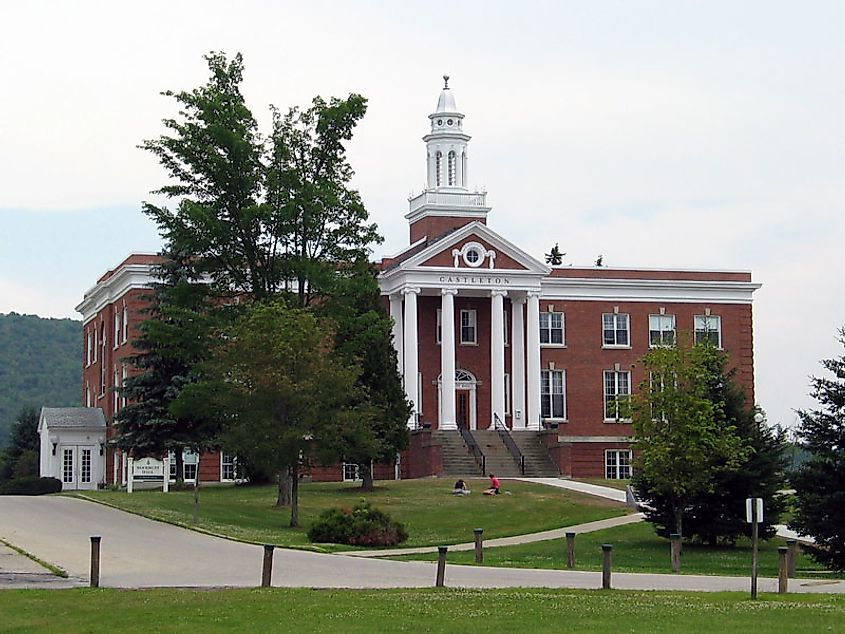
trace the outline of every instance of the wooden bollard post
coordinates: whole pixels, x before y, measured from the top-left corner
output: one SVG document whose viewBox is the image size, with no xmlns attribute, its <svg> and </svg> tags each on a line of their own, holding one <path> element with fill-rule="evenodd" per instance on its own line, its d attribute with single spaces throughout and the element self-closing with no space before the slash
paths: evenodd
<svg viewBox="0 0 845 634">
<path fill-rule="evenodd" d="M 786 594 L 788 590 L 788 546 L 782 546 L 778 548 L 779 559 L 778 578 L 778 594 Z"/>
<path fill-rule="evenodd" d="M 611 589 L 612 547 L 610 544 L 602 544 L 603 557 L 602 580 L 602 589 Z"/>
<path fill-rule="evenodd" d="M 483 529 L 481 528 L 474 529 L 475 549 L 475 563 L 483 563 L 483 544 L 482 539 Z"/>
<path fill-rule="evenodd" d="M 670 545 L 671 569 L 673 573 L 679 573 L 681 568 L 681 535 L 678 533 L 672 533 L 670 536 Z"/>
<path fill-rule="evenodd" d="M 789 578 L 795 578 L 796 572 L 796 561 L 798 553 L 798 543 L 796 539 L 787 539 L 786 544 L 788 549 L 787 558 L 787 573 Z"/>
<path fill-rule="evenodd" d="M 436 577 L 436 587 L 444 587 L 445 576 L 446 558 L 448 548 L 445 546 L 438 546 L 438 557 Z"/>
<path fill-rule="evenodd" d="M 576 532 L 566 532 L 567 558 L 567 568 L 573 569 L 575 565 L 575 540 Z"/>
<path fill-rule="evenodd" d="M 274 544 L 264 544 L 264 551 L 262 571 L 261 587 L 271 587 L 273 562 Z"/>
<path fill-rule="evenodd" d="M 94 588 L 98 588 L 100 584 L 100 554 L 101 536 L 91 536 L 90 539 L 91 546 L 90 563 L 90 575 L 89 579 L 90 587 Z"/>
</svg>

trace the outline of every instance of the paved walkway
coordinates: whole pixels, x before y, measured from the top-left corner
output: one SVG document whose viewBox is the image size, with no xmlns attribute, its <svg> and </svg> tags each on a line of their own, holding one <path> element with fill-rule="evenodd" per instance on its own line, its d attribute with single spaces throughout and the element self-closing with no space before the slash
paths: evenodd
<svg viewBox="0 0 845 634">
<path fill-rule="evenodd" d="M 518 480 L 546 485 L 578 492 L 609 499 L 622 503 L 626 503 L 626 492 L 615 488 L 571 480 L 558 478 L 513 478 Z"/>
<path fill-rule="evenodd" d="M 53 572 L 4 544 L 0 543 L 0 588 L 11 586 L 19 588 L 62 588 L 73 587 L 79 583 L 57 576 Z"/>
<path fill-rule="evenodd" d="M 58 496 L 22 497 L 0 495 L 0 538 L 68 571 L 71 583 L 84 584 L 88 574 L 91 535 L 102 534 L 101 585 L 108 587 L 253 587 L 259 584 L 263 548 L 259 546 L 222 539 L 157 522 L 84 500 Z M 428 587 L 434 585 L 435 564 L 427 562 L 402 562 L 280 549 L 275 549 L 273 585 L 290 587 L 349 588 Z M 503 587 L 599 588 L 602 573 L 552 570 L 539 570 L 447 565 L 446 585 L 454 587 L 496 588 Z M 614 588 L 649 590 L 748 591 L 749 580 L 732 577 L 614 573 Z M 845 593 L 845 581 L 791 581 L 790 592 Z M 776 588 L 776 579 L 760 579 L 760 592 L 773 592 Z"/>
<path fill-rule="evenodd" d="M 637 513 L 629 515 L 607 519 L 529 534 L 484 540 L 484 548 L 515 545 L 555 539 L 564 538 L 567 532 L 585 533 L 642 521 L 642 514 Z M 366 558 L 371 557 L 386 557 L 415 554 L 438 553 L 437 547 L 418 547 L 416 548 L 404 548 L 348 552 L 343 554 L 349 556 Z M 467 551 L 475 549 L 474 542 L 468 542 L 449 546 L 449 551 Z"/>
</svg>

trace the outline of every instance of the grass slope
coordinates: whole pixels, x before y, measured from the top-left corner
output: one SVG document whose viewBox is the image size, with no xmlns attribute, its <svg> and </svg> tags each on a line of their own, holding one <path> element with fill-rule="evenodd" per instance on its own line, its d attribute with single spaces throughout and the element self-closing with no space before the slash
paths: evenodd
<svg viewBox="0 0 845 634">
<path fill-rule="evenodd" d="M 47 319 L 32 315 L 22 315 L 11 313 L 6 315 L 0 314 L 0 410 L 0 447 L 4 446 L 9 428 L 23 407 L 32 406 L 39 410 L 43 406 L 75 406 L 81 404 L 81 376 L 82 326 L 80 321 L 65 319 Z"/>
<path fill-rule="evenodd" d="M 358 486 L 347 483 L 304 483 L 300 489 L 300 529 L 289 528 L 290 509 L 275 509 L 275 488 L 271 486 L 255 487 L 201 487 L 200 518 L 198 528 L 243 540 L 289 546 L 309 545 L 305 531 L 323 510 L 333 507 L 352 508 L 362 497 L 405 524 L 410 539 L 402 546 L 429 546 L 473 541 L 473 528 L 482 527 L 486 538 L 509 536 L 566 526 L 626 514 L 627 510 L 617 503 L 546 486 L 515 481 L 503 481 L 503 489 L 511 495 L 485 496 L 480 494 L 487 480 L 472 480 L 467 483 L 474 492 L 468 496 L 451 496 L 451 481 L 428 479 L 399 481 L 379 481 L 374 492 L 364 494 Z M 89 492 L 86 496 L 144 516 L 190 527 L 193 491 L 164 493 L 158 491 L 137 491 L 131 495 L 117 491 Z"/>
<path fill-rule="evenodd" d="M 756 603 L 739 593 L 695 593 L 592 591 L 534 589 L 482 590 L 330 590 L 290 589 L 199 591 L 168 589 L 136 591 L 84 590 L 6 590 L 0 593 L 0 614 L 4 615 L 1 629 L 23 633 L 30 632 L 142 632 L 149 634 L 161 632 L 295 632 L 302 634 L 313 632 L 456 632 L 508 632 L 647 632 L 655 634 L 686 632 L 725 634 L 752 632 L 842 632 L 845 621 L 845 595 L 763 595 Z"/>
<path fill-rule="evenodd" d="M 576 539 L 576 570 L 601 570 L 602 562 L 601 544 L 613 544 L 613 570 L 620 572 L 671 573 L 669 541 L 655 535 L 652 527 L 647 521 L 578 535 Z M 742 540 L 734 547 L 713 547 L 697 544 L 684 544 L 682 559 L 682 573 L 691 574 L 748 576 L 751 568 L 751 546 L 749 540 Z M 566 569 L 566 539 L 559 539 L 514 546 L 486 549 L 484 553 L 484 565 L 503 567 Z M 774 539 L 760 544 L 759 571 L 760 576 L 776 577 L 778 568 L 778 546 L 786 545 L 783 539 Z M 796 572 L 799 577 L 824 575 L 827 579 L 834 576 L 802 553 L 796 561 Z M 474 553 L 452 552 L 448 555 L 449 562 L 474 565 Z M 420 559 L 431 560 L 437 557 L 408 556 L 401 559 Z"/>
</svg>

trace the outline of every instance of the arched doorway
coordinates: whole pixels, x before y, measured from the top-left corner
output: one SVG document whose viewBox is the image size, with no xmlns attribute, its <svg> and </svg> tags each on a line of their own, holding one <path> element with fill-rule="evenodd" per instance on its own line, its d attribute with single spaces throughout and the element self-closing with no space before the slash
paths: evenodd
<svg viewBox="0 0 845 634">
<path fill-rule="evenodd" d="M 473 430 L 477 429 L 477 409 L 476 405 L 478 381 L 472 373 L 466 370 L 458 368 L 455 372 L 455 407 L 456 421 L 459 428 L 465 428 Z M 438 390 L 438 409 L 440 413 L 439 420 L 442 421 L 442 374 L 437 378 Z"/>
</svg>

